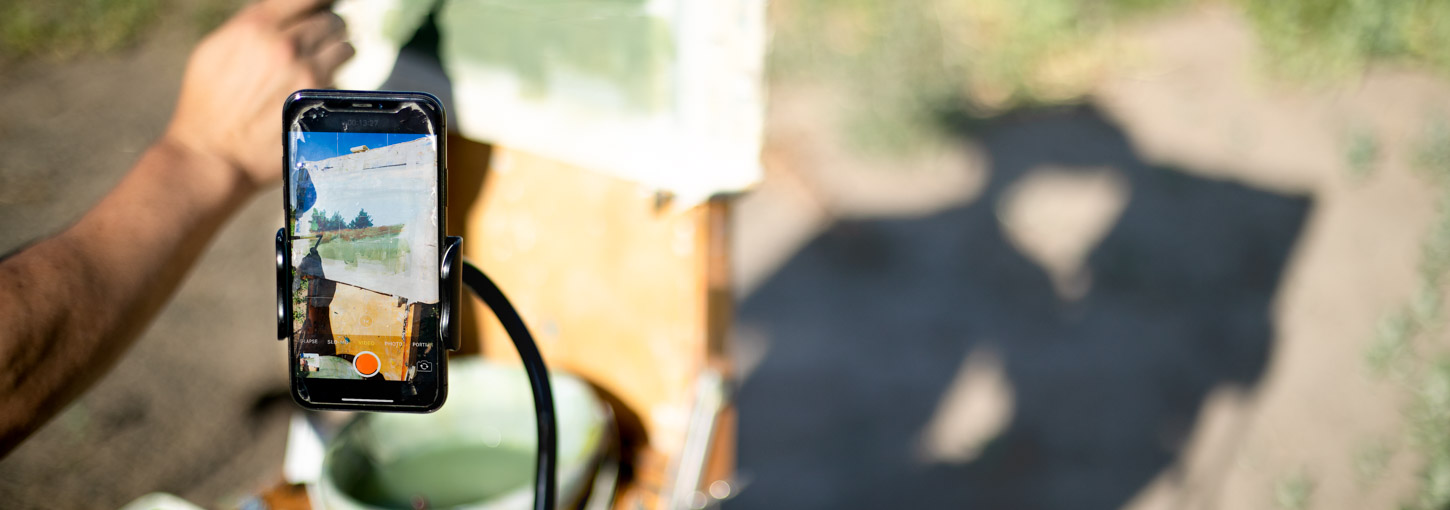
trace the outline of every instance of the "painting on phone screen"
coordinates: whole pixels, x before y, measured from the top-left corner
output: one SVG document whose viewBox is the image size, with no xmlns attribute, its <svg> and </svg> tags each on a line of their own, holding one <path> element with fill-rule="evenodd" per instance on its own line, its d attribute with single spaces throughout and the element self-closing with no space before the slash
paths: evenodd
<svg viewBox="0 0 1450 510">
<path fill-rule="evenodd" d="M 289 171 L 289 214 L 293 268 L 292 309 L 298 370 L 303 377 L 407 381 L 430 368 L 438 313 L 438 179 L 436 137 L 422 134 L 303 132 L 291 132 L 292 156 Z"/>
</svg>

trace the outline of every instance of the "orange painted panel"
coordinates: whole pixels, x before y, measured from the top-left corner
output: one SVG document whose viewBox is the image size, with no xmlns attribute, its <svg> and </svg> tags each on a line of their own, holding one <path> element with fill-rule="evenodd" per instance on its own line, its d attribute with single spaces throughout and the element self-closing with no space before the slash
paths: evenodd
<svg viewBox="0 0 1450 510">
<path fill-rule="evenodd" d="M 381 359 L 381 371 L 387 380 L 401 380 L 405 378 L 408 366 L 409 344 L 405 325 L 409 324 L 409 307 L 402 299 L 344 284 L 338 284 L 330 309 L 334 345 L 337 353 L 354 355 L 366 351 L 374 353 Z"/>
</svg>

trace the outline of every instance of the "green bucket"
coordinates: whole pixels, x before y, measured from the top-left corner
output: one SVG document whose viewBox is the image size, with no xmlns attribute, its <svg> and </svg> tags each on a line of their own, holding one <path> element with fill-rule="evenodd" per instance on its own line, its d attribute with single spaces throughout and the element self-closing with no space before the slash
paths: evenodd
<svg viewBox="0 0 1450 510">
<path fill-rule="evenodd" d="M 532 505 L 535 465 L 536 431 L 532 394 L 523 368 L 474 358 L 456 358 L 449 363 L 449 400 L 439 411 L 431 414 L 360 414 L 346 424 L 328 446 L 315 502 L 324 509 L 412 508 L 418 499 L 426 500 L 427 508 L 508 509 L 528 510 Z M 570 375 L 550 374 L 558 425 L 559 502 L 569 506 L 583 498 L 605 449 L 612 441 L 608 408 L 585 382 Z"/>
</svg>

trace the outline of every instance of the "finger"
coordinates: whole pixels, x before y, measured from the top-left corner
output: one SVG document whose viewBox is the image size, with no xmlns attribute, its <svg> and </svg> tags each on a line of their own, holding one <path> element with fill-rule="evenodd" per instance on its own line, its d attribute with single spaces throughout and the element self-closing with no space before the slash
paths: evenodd
<svg viewBox="0 0 1450 510">
<path fill-rule="evenodd" d="M 294 40 L 299 55 L 309 55 L 315 53 L 318 49 L 338 41 L 344 40 L 346 35 L 344 21 L 334 13 L 325 11 L 313 14 L 300 21 L 288 29 L 289 36 Z"/>
<path fill-rule="evenodd" d="M 344 41 L 338 41 L 321 48 L 312 58 L 312 66 L 318 82 L 322 84 L 333 84 L 333 76 L 338 67 L 349 59 L 355 54 L 355 50 L 351 44 Z"/>
<path fill-rule="evenodd" d="M 335 0 L 264 0 L 258 5 L 267 13 L 269 18 L 275 22 L 277 27 L 286 27 L 303 18 L 318 11 L 330 8 Z"/>
</svg>

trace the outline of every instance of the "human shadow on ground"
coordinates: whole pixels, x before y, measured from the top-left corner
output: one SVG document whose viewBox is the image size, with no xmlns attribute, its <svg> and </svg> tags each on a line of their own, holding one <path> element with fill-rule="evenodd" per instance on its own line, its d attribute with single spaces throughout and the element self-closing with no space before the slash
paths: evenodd
<svg viewBox="0 0 1450 510">
<path fill-rule="evenodd" d="M 990 159 L 990 182 L 976 201 L 926 217 L 840 220 L 814 239 L 739 304 L 737 325 L 766 336 L 770 348 L 737 393 L 740 422 L 739 471 L 750 482 L 730 508 L 946 508 L 1105 509 L 1122 507 L 1176 460 L 1210 391 L 1228 385 L 1251 389 L 1260 382 L 1275 342 L 1270 306 L 1311 204 L 1306 197 L 1286 196 L 1152 166 L 1137 157 L 1122 132 L 1089 106 L 1015 113 L 975 126 L 971 133 Z M 1092 274 L 1092 287 L 1077 301 L 1060 300 L 1047 274 L 1010 244 L 994 211 L 1006 188 L 1040 165 L 1112 167 L 1123 173 L 1131 195 L 1120 217 L 1084 262 Z M 1013 411 L 1005 428 L 976 458 L 959 464 L 922 460 L 917 443 L 968 356 L 980 346 L 995 352 L 1013 395 Z"/>
</svg>

